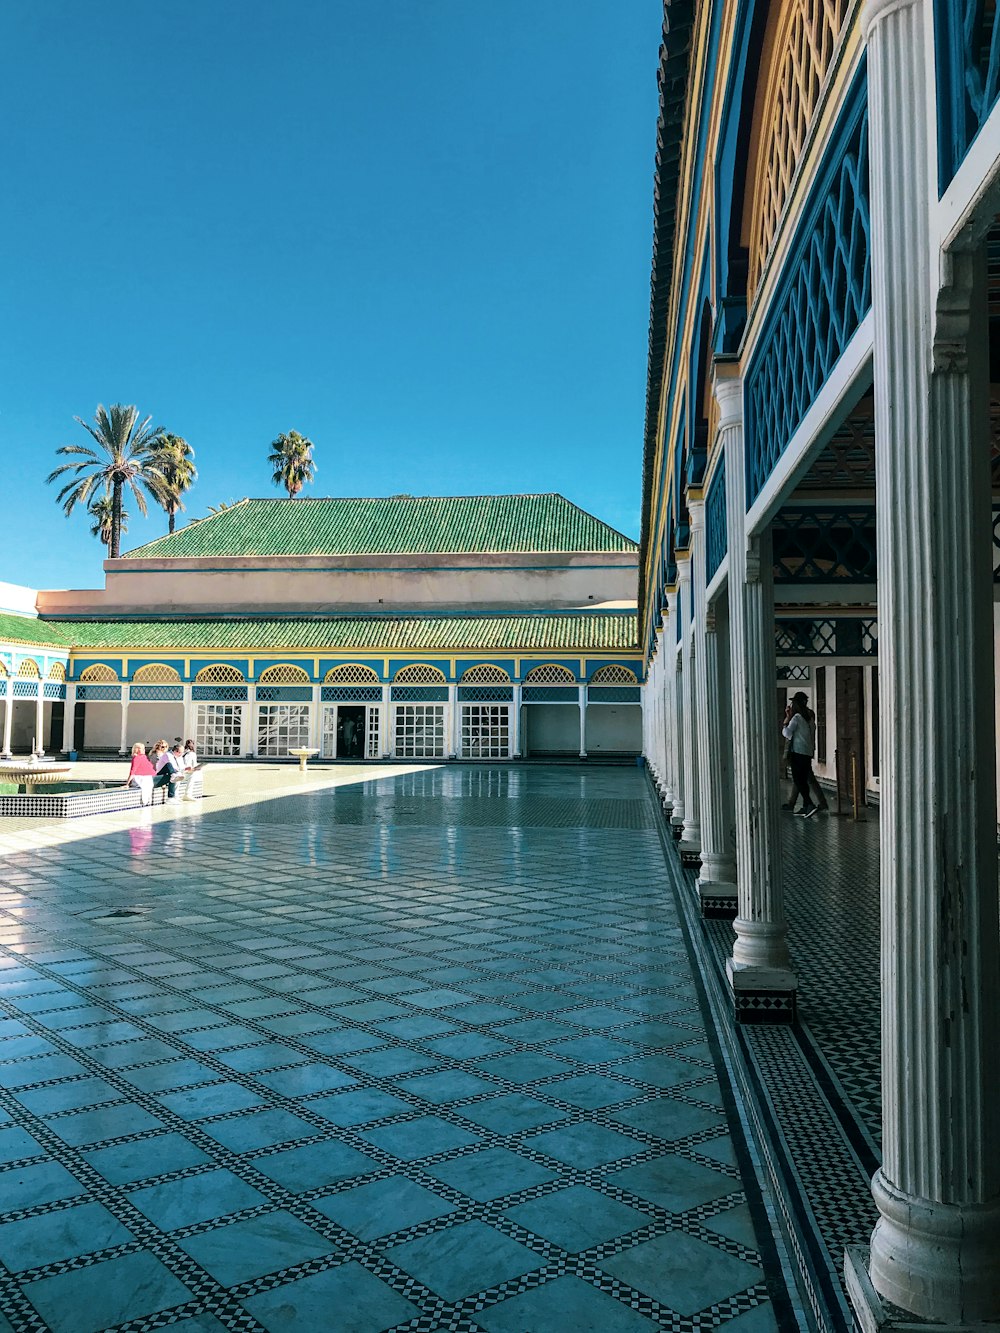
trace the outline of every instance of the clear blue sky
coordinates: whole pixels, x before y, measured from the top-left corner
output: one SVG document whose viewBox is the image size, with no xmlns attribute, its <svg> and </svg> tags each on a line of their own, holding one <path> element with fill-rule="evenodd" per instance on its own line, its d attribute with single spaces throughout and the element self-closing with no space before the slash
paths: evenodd
<svg viewBox="0 0 1000 1333">
<path fill-rule="evenodd" d="M 3 206 L 0 232 L 0 432 L 6 484 L 0 494 L 3 532 L 29 532 L 31 543 L 5 541 L 0 579 L 45 587 L 101 585 L 103 552 L 81 510 L 65 520 L 45 479 L 60 444 L 88 441 L 73 415 L 91 418 L 98 403 L 129 402 L 192 443 L 200 475 L 181 522 L 245 495 L 276 495 L 265 461 L 269 443 L 279 431 L 297 428 L 317 444 L 314 495 L 437 494 L 558 490 L 631 535 L 638 536 L 661 0 L 94 0 L 11 0 L 0 9 Z M 142 521 L 133 507 L 125 550 L 167 530 L 161 509 Z"/>
</svg>

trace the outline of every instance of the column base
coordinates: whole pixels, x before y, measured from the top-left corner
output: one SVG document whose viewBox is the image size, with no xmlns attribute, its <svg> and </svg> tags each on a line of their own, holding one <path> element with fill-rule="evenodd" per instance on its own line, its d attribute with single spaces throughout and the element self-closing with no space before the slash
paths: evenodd
<svg viewBox="0 0 1000 1333">
<path fill-rule="evenodd" d="M 701 852 L 699 844 L 687 841 L 682 832 L 679 842 L 679 851 L 682 867 L 698 870 L 701 865 Z"/>
<path fill-rule="evenodd" d="M 736 884 L 722 881 L 709 881 L 699 878 L 697 885 L 700 904 L 701 916 L 706 919 L 735 919 L 738 912 L 738 892 Z"/>
<path fill-rule="evenodd" d="M 787 969 L 736 964 L 731 957 L 727 962 L 727 974 L 733 994 L 735 1019 L 739 1023 L 751 1023 L 792 1024 L 796 1017 L 796 995 L 797 985 L 795 973 Z"/>
<path fill-rule="evenodd" d="M 848 1246 L 845 1250 L 844 1273 L 849 1300 L 856 1320 L 862 1333 L 1000 1333 L 1000 1322 L 951 1322 L 943 1324 L 937 1321 L 923 1320 L 883 1299 L 873 1287 L 869 1273 L 870 1249 L 863 1246 Z"/>
</svg>

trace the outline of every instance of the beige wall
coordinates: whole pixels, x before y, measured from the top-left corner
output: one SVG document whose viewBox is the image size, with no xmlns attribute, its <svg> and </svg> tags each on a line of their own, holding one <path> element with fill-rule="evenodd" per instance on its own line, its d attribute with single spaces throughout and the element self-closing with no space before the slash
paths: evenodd
<svg viewBox="0 0 1000 1333">
<path fill-rule="evenodd" d="M 327 611 L 432 608 L 540 609 L 597 606 L 610 603 L 634 604 L 637 594 L 637 557 L 632 552 L 558 555 L 300 557 L 177 561 L 127 560 L 105 561 L 106 590 L 46 590 L 38 593 L 38 608 L 42 613 L 197 612 Z"/>
</svg>

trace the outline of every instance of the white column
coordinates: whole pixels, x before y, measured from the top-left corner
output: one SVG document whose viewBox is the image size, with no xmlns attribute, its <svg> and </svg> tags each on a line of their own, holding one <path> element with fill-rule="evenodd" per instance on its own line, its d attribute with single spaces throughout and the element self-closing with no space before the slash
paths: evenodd
<svg viewBox="0 0 1000 1333">
<path fill-rule="evenodd" d="M 40 678 L 36 683 L 35 722 L 36 752 L 44 751 L 44 681 Z"/>
<path fill-rule="evenodd" d="M 311 688 L 311 703 L 309 748 L 321 749 L 322 729 L 322 720 L 321 685 L 315 683 Z"/>
<path fill-rule="evenodd" d="M 75 748 L 74 741 L 75 728 L 74 724 L 76 701 L 76 684 L 67 682 L 65 689 L 64 716 L 63 724 L 62 751 L 66 755 Z"/>
<path fill-rule="evenodd" d="M 578 688 L 579 712 L 579 742 L 580 746 L 579 757 L 584 760 L 587 756 L 586 745 L 586 719 L 587 697 L 587 688 L 585 684 L 581 684 Z"/>
<path fill-rule="evenodd" d="M 13 691 L 14 687 L 14 681 L 12 675 L 7 675 L 5 682 L 5 705 L 2 752 L 4 757 L 12 757 L 11 743 L 14 697 Z"/>
<path fill-rule="evenodd" d="M 694 675 L 698 669 L 692 632 L 691 577 L 691 548 L 686 552 L 678 552 L 678 611 L 681 626 L 682 688 L 682 730 L 684 789 L 684 819 L 679 845 L 682 861 L 691 864 L 696 863 L 700 854 L 701 842 L 697 736 L 697 721 L 694 705 Z M 691 537 L 692 547 L 695 540 L 695 533 L 692 526 Z"/>
<path fill-rule="evenodd" d="M 130 687 L 128 683 L 123 681 L 120 688 L 121 692 L 120 704 L 121 714 L 121 725 L 119 751 L 119 755 L 125 755 L 128 749 L 127 740 L 127 727 L 129 704 Z"/>
<path fill-rule="evenodd" d="M 685 820 L 685 799 L 687 787 L 686 781 L 684 743 L 684 656 L 681 643 L 677 643 L 668 652 L 667 672 L 672 678 L 671 688 L 673 708 L 673 802 L 670 822 L 676 838 L 680 839 Z M 681 625 L 679 607 L 675 611 L 677 625 Z"/>
<path fill-rule="evenodd" d="M 446 714 L 446 747 L 449 758 L 456 758 L 460 750 L 460 720 L 457 695 L 457 684 L 448 684 L 448 698 Z"/>
<path fill-rule="evenodd" d="M 511 740 L 511 751 L 514 758 L 521 758 L 521 687 L 518 683 L 513 688 L 513 699 L 511 713 L 511 726 L 510 730 Z"/>
<path fill-rule="evenodd" d="M 196 739 L 196 714 L 193 702 L 193 689 L 191 684 L 184 684 L 182 688 L 183 730 L 185 739 Z"/>
<path fill-rule="evenodd" d="M 796 979 L 790 967 L 783 903 L 781 852 L 778 821 L 777 721 L 775 717 L 775 666 L 773 579 L 770 533 L 749 539 L 746 532 L 744 444 L 742 418 L 742 381 L 718 376 L 714 387 L 720 410 L 720 447 L 725 449 L 726 461 L 729 594 L 735 789 L 740 794 L 736 806 L 738 913 L 735 921 L 736 939 L 728 968 L 739 1021 L 793 1019 Z"/>
<path fill-rule="evenodd" d="M 391 735 L 391 718 L 390 685 L 387 683 L 382 685 L 382 696 L 381 707 L 382 711 L 380 732 L 382 757 L 389 758 L 392 754 L 394 739 Z"/>
<path fill-rule="evenodd" d="M 676 634 L 677 601 L 675 588 L 666 592 L 666 619 L 664 628 L 663 651 L 660 680 L 664 726 L 664 787 L 663 802 L 665 810 L 671 811 L 671 818 L 681 800 L 678 774 L 676 741 L 677 733 L 676 652 L 675 638 Z"/>
<path fill-rule="evenodd" d="M 691 526 L 691 579 L 693 610 L 694 659 L 699 667 L 693 674 L 694 707 L 697 718 L 696 732 L 698 764 L 701 855 L 698 889 L 703 912 L 732 914 L 736 906 L 736 877 L 733 811 L 729 809 L 727 771 L 731 765 L 731 736 L 723 734 L 719 652 L 715 617 L 706 602 L 706 560 L 703 500 L 690 499 L 689 507 Z"/>
<path fill-rule="evenodd" d="M 875 1291 L 912 1317 L 953 1326 L 1000 1320 L 1000 1109 L 995 1072 L 1000 1040 L 1000 959 L 995 832 L 996 759 L 990 718 L 993 696 L 986 277 L 981 253 L 940 257 L 928 225 L 937 196 L 935 156 L 928 132 L 928 63 L 933 23 L 930 0 L 869 0 L 866 10 L 870 107 L 880 691 L 881 705 L 881 817 L 883 1164 L 872 1185 L 880 1216 L 870 1243 L 870 1278 Z M 848 1281 L 855 1307 L 866 1314 L 857 1255 L 848 1256 Z"/>
<path fill-rule="evenodd" d="M 247 701 L 244 712 L 243 720 L 242 755 L 245 756 L 256 752 L 256 730 L 257 726 L 256 711 L 256 684 L 249 684 L 247 691 Z"/>
</svg>

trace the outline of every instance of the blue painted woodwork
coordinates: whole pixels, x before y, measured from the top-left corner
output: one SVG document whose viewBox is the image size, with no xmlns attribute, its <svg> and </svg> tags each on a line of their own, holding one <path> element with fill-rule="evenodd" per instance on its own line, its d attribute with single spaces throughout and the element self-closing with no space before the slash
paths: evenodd
<svg viewBox="0 0 1000 1333">
<path fill-rule="evenodd" d="M 337 702 L 348 703 L 369 702 L 376 703 L 381 701 L 382 695 L 382 688 L 378 685 L 333 685 L 321 687 L 321 698 L 322 702 L 332 703 Z"/>
<path fill-rule="evenodd" d="M 146 685 L 140 684 L 130 686 L 130 698 L 132 702 L 145 701 L 183 701 L 183 687 L 179 685 Z"/>
<path fill-rule="evenodd" d="M 91 684 L 87 683 L 77 686 L 77 701 L 93 702 L 98 701 L 121 701 L 121 686 L 112 684 Z M 22 682 L 15 682 L 15 696 L 17 693 L 17 686 Z M 34 696 L 34 689 L 31 690 L 32 696 Z"/>
<path fill-rule="evenodd" d="M 578 703 L 579 693 L 577 686 L 533 685 L 525 685 L 522 689 L 522 703 Z"/>
<path fill-rule="evenodd" d="M 587 699 L 589 703 L 600 704 L 625 703 L 638 704 L 641 700 L 640 687 L 623 685 L 593 686 L 588 687 Z"/>
<path fill-rule="evenodd" d="M 714 472 L 705 503 L 706 577 L 707 582 L 711 582 L 727 553 L 728 541 L 726 510 L 726 483 L 725 458 L 723 455 Z"/>
<path fill-rule="evenodd" d="M 56 700 L 64 700 L 66 696 L 65 693 L 65 686 L 62 682 L 50 681 L 46 681 L 44 685 L 44 698 Z"/>
<path fill-rule="evenodd" d="M 312 688 L 307 685 L 294 686 L 280 685 L 258 685 L 256 698 L 259 703 L 280 702 L 309 702 L 312 698 Z"/>
<path fill-rule="evenodd" d="M 243 685 L 214 684 L 216 685 L 196 685 L 192 687 L 192 698 L 196 701 L 227 702 L 245 702 L 248 698 L 248 687 Z"/>
<path fill-rule="evenodd" d="M 877 656 L 877 620 L 872 617 L 838 617 L 807 619 L 780 619 L 775 622 L 776 654 L 783 657 L 847 656 Z"/>
<path fill-rule="evenodd" d="M 448 685 L 411 685 L 403 684 L 391 686 L 391 702 L 428 702 L 447 701 L 448 695 Z"/>
<path fill-rule="evenodd" d="M 500 683 L 490 684 L 458 686 L 458 698 L 460 702 L 511 702 L 513 698 L 513 686 Z"/>
<path fill-rule="evenodd" d="M 772 526 L 774 579 L 776 583 L 812 581 L 846 583 L 873 583 L 877 577 L 877 561 L 874 505 L 838 505 L 824 506 L 788 505 L 783 507 Z"/>
<path fill-rule="evenodd" d="M 756 500 L 793 435 L 871 305 L 867 87 L 866 72 L 863 66 L 833 135 L 825 167 L 813 186 L 746 377 L 746 493 L 748 509 Z"/>
<path fill-rule="evenodd" d="M 944 193 L 1000 96 L 1000 6 L 980 0 L 934 0 L 934 11 L 937 83 L 939 191 Z"/>
</svg>

